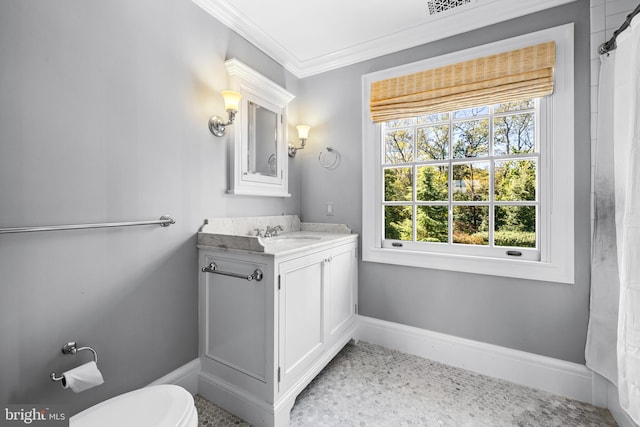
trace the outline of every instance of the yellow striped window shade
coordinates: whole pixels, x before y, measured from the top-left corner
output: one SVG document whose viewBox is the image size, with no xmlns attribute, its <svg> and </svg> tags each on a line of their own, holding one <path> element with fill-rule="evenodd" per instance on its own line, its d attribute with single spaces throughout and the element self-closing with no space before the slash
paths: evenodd
<svg viewBox="0 0 640 427">
<path fill-rule="evenodd" d="M 402 76 L 379 81 L 372 83 L 370 94 L 370 107 L 371 119 L 375 122 L 382 122 L 473 107 L 545 96 L 553 93 L 553 72 L 555 64 L 555 41 L 540 44 Z"/>
</svg>

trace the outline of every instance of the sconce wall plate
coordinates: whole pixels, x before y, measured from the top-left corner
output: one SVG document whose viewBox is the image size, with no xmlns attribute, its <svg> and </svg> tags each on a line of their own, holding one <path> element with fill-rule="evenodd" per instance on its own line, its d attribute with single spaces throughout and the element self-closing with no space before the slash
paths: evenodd
<svg viewBox="0 0 640 427">
<path fill-rule="evenodd" d="M 218 136 L 216 137 L 221 137 L 225 135 L 226 128 L 226 124 L 223 121 L 221 117 L 217 116 L 212 116 L 209 121 L 209 129 L 213 135 Z"/>
</svg>

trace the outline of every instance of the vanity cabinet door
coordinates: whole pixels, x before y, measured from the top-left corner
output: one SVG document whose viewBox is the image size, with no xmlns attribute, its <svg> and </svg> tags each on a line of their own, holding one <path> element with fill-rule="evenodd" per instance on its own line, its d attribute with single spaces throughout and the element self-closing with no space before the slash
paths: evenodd
<svg viewBox="0 0 640 427">
<path fill-rule="evenodd" d="M 327 332 L 330 345 L 334 339 L 337 339 L 343 331 L 349 327 L 355 315 L 357 276 L 357 247 L 354 242 L 353 244 L 339 246 L 331 250 L 326 260 L 326 278 L 325 282 L 327 298 L 326 308 Z"/>
<path fill-rule="evenodd" d="M 268 295 L 270 288 L 268 272 L 272 269 L 265 263 L 259 263 L 254 260 L 229 259 L 222 256 L 204 256 L 204 266 L 214 261 L 221 271 L 237 272 L 244 275 L 259 269 L 267 273 L 262 281 L 249 281 L 239 278 L 216 274 L 202 273 L 203 283 L 200 296 L 201 310 L 201 353 L 205 358 L 207 365 L 215 366 L 216 373 L 227 378 L 239 378 L 251 385 L 256 379 L 259 384 L 266 384 L 268 378 L 267 363 L 272 333 L 273 327 L 269 320 L 270 315 Z"/>
<path fill-rule="evenodd" d="M 324 276 L 325 272 L 325 257 L 321 253 L 307 256 L 280 263 L 279 268 L 279 372 L 280 381 L 278 389 L 281 393 L 294 385 L 323 351 L 325 334 L 324 329 L 325 322 L 323 304 L 325 296 Z"/>
</svg>

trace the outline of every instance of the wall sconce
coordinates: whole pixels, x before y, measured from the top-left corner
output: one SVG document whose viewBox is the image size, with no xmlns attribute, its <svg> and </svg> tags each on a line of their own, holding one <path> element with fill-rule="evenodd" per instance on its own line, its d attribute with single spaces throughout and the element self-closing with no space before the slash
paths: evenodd
<svg viewBox="0 0 640 427">
<path fill-rule="evenodd" d="M 308 135 L 311 126 L 305 125 L 297 125 L 296 128 L 298 132 L 298 136 L 300 141 L 300 147 L 296 147 L 290 143 L 288 145 L 288 153 L 289 157 L 295 157 L 298 149 L 304 149 L 305 145 L 307 141 Z"/>
<path fill-rule="evenodd" d="M 230 125 L 234 122 L 235 116 L 238 110 L 241 97 L 241 94 L 237 92 L 229 90 L 226 90 L 221 92 L 223 96 L 225 104 L 225 108 L 228 114 L 228 120 L 225 124 L 220 116 L 212 116 L 209 121 L 209 129 L 214 136 L 220 137 L 225 135 L 226 127 Z"/>
</svg>

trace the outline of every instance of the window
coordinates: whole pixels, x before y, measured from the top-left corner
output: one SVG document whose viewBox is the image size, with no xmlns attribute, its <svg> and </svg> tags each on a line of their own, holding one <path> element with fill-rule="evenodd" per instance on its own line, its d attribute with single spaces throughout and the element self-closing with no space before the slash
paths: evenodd
<svg viewBox="0 0 640 427">
<path fill-rule="evenodd" d="M 392 121 L 382 123 L 381 160 L 384 196 L 382 201 L 384 228 L 382 247 L 409 247 L 414 250 L 474 254 L 498 257 L 516 257 L 539 260 L 538 239 L 538 175 L 540 160 L 540 149 L 536 129 L 539 100 L 530 99 L 525 101 L 504 103 Z"/>
<path fill-rule="evenodd" d="M 367 75 L 363 79 L 363 260 L 368 261 L 569 283 L 573 283 L 573 47 L 572 24 Z M 540 98 L 502 100 L 498 103 L 422 114 L 374 123 L 369 116 L 369 93 L 372 82 L 421 71 L 550 40 L 556 41 L 555 89 L 553 95 Z"/>
</svg>

